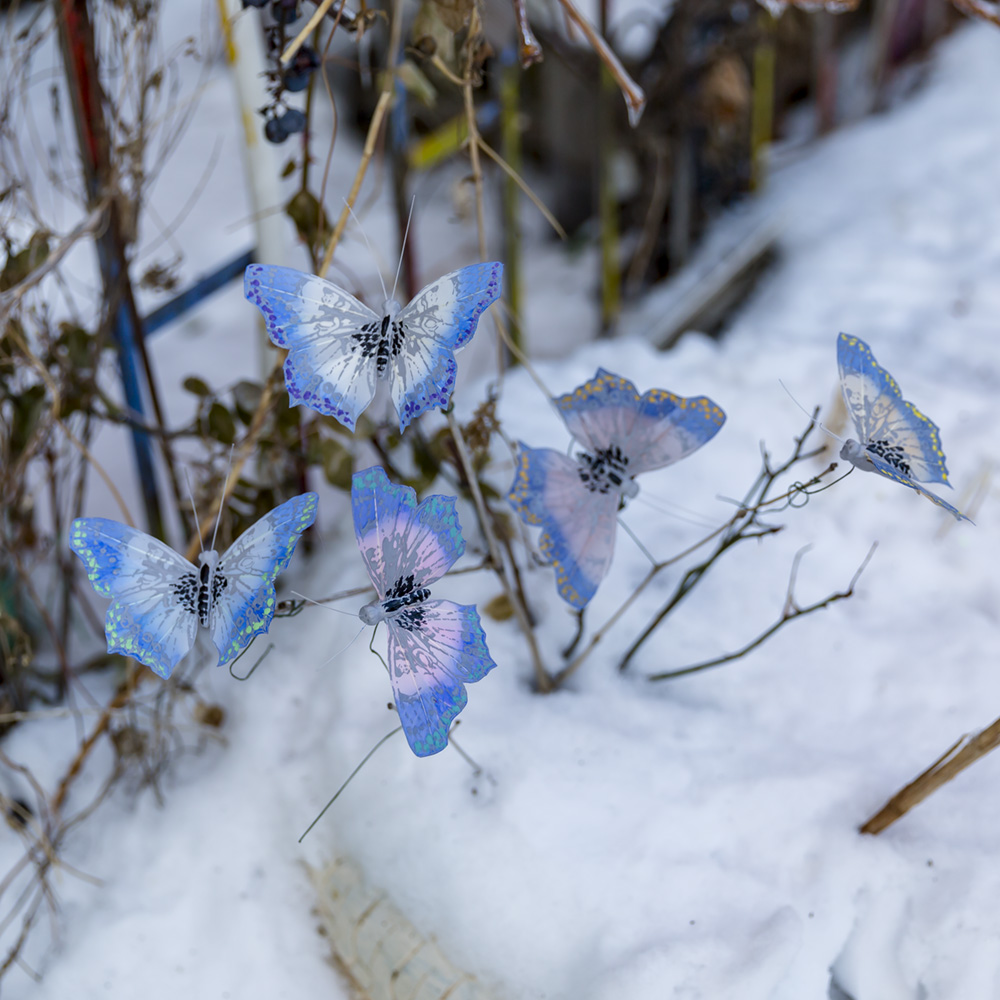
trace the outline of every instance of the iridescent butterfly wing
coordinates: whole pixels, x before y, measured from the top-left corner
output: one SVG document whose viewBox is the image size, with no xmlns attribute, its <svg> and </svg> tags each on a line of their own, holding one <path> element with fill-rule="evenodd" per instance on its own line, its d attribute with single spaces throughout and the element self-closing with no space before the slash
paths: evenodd
<svg viewBox="0 0 1000 1000">
<path fill-rule="evenodd" d="M 838 338 L 838 365 L 845 402 L 857 430 L 860 448 L 847 444 L 841 454 L 858 467 L 872 470 L 914 490 L 960 519 L 969 520 L 960 511 L 917 484 L 924 482 L 950 484 L 941 445 L 939 428 L 910 402 L 904 399 L 897 383 L 876 361 L 869 346 L 858 338 L 841 333 Z M 868 463 L 856 461 L 863 450 Z"/>
<path fill-rule="evenodd" d="M 628 477 L 670 465 L 689 455 L 713 438 L 725 421 L 725 413 L 708 397 L 685 398 L 656 388 L 640 395 L 631 381 L 600 368 L 594 378 L 572 392 L 556 398 L 555 403 L 572 435 L 592 453 L 614 448 L 619 449 Z"/>
<path fill-rule="evenodd" d="M 578 461 L 552 449 L 533 449 L 520 442 L 514 482 L 507 499 L 525 522 L 543 528 L 538 542 L 541 553 L 554 566 L 558 594 L 574 608 L 582 608 L 589 602 L 608 570 L 613 556 L 619 495 L 616 491 L 591 491 L 581 477 L 581 467 Z"/>
<path fill-rule="evenodd" d="M 261 310 L 271 342 L 290 351 L 284 365 L 286 387 L 293 405 L 303 404 L 321 413 L 333 416 L 352 431 L 358 418 L 374 397 L 377 379 L 376 362 L 371 348 L 381 331 L 383 318 L 333 283 L 291 268 L 254 264 L 245 269 L 244 296 Z"/>
<path fill-rule="evenodd" d="M 418 757 L 437 753 L 446 746 L 448 726 L 468 702 L 464 684 L 481 679 L 495 664 L 489 655 L 476 608 L 446 601 L 421 599 L 387 619 L 390 680 L 399 717 L 411 749 Z M 352 505 L 355 530 L 361 553 L 380 600 L 407 598 L 441 578 L 465 550 L 453 497 L 431 496 L 418 505 L 413 489 L 392 484 L 379 466 L 355 473 L 352 484 Z"/>
<path fill-rule="evenodd" d="M 105 629 L 109 652 L 129 656 L 146 665 L 161 677 L 168 678 L 179 660 L 191 650 L 197 633 L 198 617 L 189 595 L 198 587 L 195 567 L 163 543 L 143 532 L 103 517 L 74 519 L 70 532 L 70 546 L 84 563 L 89 580 L 98 594 L 112 600 L 106 614 Z"/>
<path fill-rule="evenodd" d="M 447 407 L 455 383 L 456 367 L 455 352 L 471 340 L 483 311 L 498 298 L 501 288 L 503 266 L 498 261 L 467 266 L 444 276 L 421 290 L 399 314 L 397 320 L 401 333 L 400 347 L 390 364 L 390 391 L 400 419 L 401 431 L 420 414 L 434 407 Z"/>
<path fill-rule="evenodd" d="M 311 492 L 294 497 L 275 508 L 258 520 L 239 537 L 219 560 L 215 570 L 218 594 L 212 605 L 210 632 L 219 653 L 219 665 L 226 664 L 259 634 L 267 632 L 273 618 L 276 602 L 274 580 L 285 569 L 301 535 L 315 521 L 318 499 L 317 494 Z"/>
</svg>

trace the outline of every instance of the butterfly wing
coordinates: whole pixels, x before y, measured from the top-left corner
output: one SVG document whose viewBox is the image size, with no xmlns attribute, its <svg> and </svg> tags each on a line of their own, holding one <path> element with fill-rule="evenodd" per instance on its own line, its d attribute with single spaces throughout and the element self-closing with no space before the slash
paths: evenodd
<svg viewBox="0 0 1000 1000">
<path fill-rule="evenodd" d="M 323 414 L 331 415 L 353 431 L 359 414 L 370 404 L 375 393 L 377 373 L 372 343 L 382 326 L 382 318 L 341 288 L 319 277 L 285 267 L 253 264 L 246 268 L 244 284 L 244 296 L 259 308 L 264 317 L 268 334 L 273 343 L 290 351 L 284 365 L 286 385 L 292 404 L 303 404 Z"/>
<path fill-rule="evenodd" d="M 891 375 L 878 365 L 868 345 L 858 338 L 841 333 L 838 339 L 838 365 L 845 402 L 855 424 L 860 443 L 871 452 L 875 448 L 885 464 L 893 466 L 906 480 L 941 483 L 950 485 L 940 440 L 939 428 L 911 403 L 903 398 L 898 385 Z"/>
<path fill-rule="evenodd" d="M 83 560 L 89 580 L 98 594 L 112 600 L 106 614 L 105 629 L 109 653 L 119 653 L 136 659 L 164 678 L 168 678 L 179 660 L 189 652 L 194 643 L 198 625 L 196 606 L 197 578 L 194 566 L 165 544 L 142 532 L 113 520 L 101 518 L 86 518 L 73 520 L 70 533 L 70 547 Z"/>
<path fill-rule="evenodd" d="M 938 506 L 948 511 L 959 521 L 965 520 L 972 523 L 970 518 L 963 514 L 956 508 L 928 490 L 924 489 L 921 485 L 872 452 L 868 452 L 868 457 L 875 471 L 888 478 L 912 489 Z"/>
<path fill-rule="evenodd" d="M 685 398 L 663 390 L 654 389 L 640 395 L 631 381 L 599 368 L 595 377 L 568 394 L 557 397 L 554 401 L 574 438 L 594 452 L 617 447 L 628 461 L 626 468 L 629 476 L 670 465 L 698 449 L 715 435 L 725 421 L 725 413 L 707 397 Z"/>
<path fill-rule="evenodd" d="M 480 315 L 500 295 L 503 266 L 499 261 L 468 266 L 448 274 L 422 289 L 400 313 L 397 320 L 402 330 L 400 348 L 393 358 L 390 370 L 390 391 L 399 416 L 401 432 L 413 420 L 428 409 L 447 406 L 455 383 L 456 364 L 454 353 L 471 339 L 475 332 Z"/>
<path fill-rule="evenodd" d="M 219 665 L 226 664 L 259 634 L 267 632 L 274 615 L 276 598 L 273 582 L 286 567 L 301 535 L 315 521 L 318 499 L 317 494 L 310 492 L 292 498 L 267 513 L 243 533 L 219 560 L 215 572 L 221 592 L 213 603 L 210 624 L 212 638 L 219 652 Z"/>
<path fill-rule="evenodd" d="M 376 466 L 355 473 L 352 479 L 352 512 L 357 540 L 370 577 L 381 599 L 398 583 L 412 576 L 412 589 L 424 587 L 441 578 L 463 553 L 465 545 L 455 507 L 456 498 L 437 495 L 428 497 L 418 505 L 414 489 L 390 482 L 383 469 Z"/>
<path fill-rule="evenodd" d="M 590 492 L 581 479 L 576 461 L 552 449 L 533 449 L 521 444 L 515 479 L 507 499 L 525 522 L 543 527 L 539 542 L 540 551 L 555 567 L 557 589 L 561 597 L 574 607 L 582 608 L 589 602 L 609 568 L 613 554 L 619 496 L 616 492 Z"/>
<path fill-rule="evenodd" d="M 387 622 L 389 635 L 388 650 L 389 668 L 395 703 L 406 738 L 413 752 L 420 757 L 432 755 L 446 748 L 449 725 L 467 703 L 465 684 L 480 680 L 496 665 L 490 656 L 477 612 L 474 606 L 462 606 L 443 599 L 420 603 Z"/>
</svg>

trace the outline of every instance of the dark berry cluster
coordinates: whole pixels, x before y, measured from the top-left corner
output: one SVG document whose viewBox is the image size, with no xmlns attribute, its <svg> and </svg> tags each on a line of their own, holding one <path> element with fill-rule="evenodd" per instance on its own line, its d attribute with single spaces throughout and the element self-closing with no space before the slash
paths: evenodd
<svg viewBox="0 0 1000 1000">
<path fill-rule="evenodd" d="M 287 106 L 285 99 L 286 93 L 299 93 L 307 88 L 311 74 L 319 67 L 320 60 L 315 50 L 304 44 L 287 67 L 281 66 L 280 57 L 287 43 L 286 28 L 301 16 L 299 0 L 243 0 L 243 7 L 267 8 L 270 16 L 264 25 L 269 64 L 267 72 L 269 103 L 257 110 L 265 118 L 264 135 L 269 142 L 281 144 L 292 135 L 304 132 L 307 122 L 305 114 L 301 111 Z"/>
</svg>

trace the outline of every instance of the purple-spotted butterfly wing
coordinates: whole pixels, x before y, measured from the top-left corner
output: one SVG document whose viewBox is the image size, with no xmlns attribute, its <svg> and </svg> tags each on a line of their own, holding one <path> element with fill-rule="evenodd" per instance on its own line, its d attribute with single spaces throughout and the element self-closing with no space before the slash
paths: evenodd
<svg viewBox="0 0 1000 1000">
<path fill-rule="evenodd" d="M 352 481 L 352 510 L 356 537 L 370 577 L 381 600 L 391 588 L 413 575 L 413 589 L 427 586 L 441 578 L 463 553 L 465 546 L 455 508 L 455 498 L 431 496 L 418 505 L 414 489 L 390 482 L 383 469 L 377 466 L 354 473 Z"/>
<path fill-rule="evenodd" d="M 555 450 L 530 448 L 521 443 L 519 447 L 518 464 L 508 500 L 526 523 L 543 527 L 539 542 L 540 551 L 554 566 L 558 591 L 561 597 L 574 607 L 582 608 L 589 602 L 608 570 L 613 555 L 619 494 L 615 491 L 591 492 L 581 480 L 579 462 Z"/>
<path fill-rule="evenodd" d="M 450 724 L 468 702 L 464 684 L 480 680 L 495 664 L 488 652 L 478 613 L 474 606 L 463 606 L 444 600 L 424 601 L 406 616 L 387 620 L 389 636 L 388 653 L 389 670 L 395 705 L 409 745 L 417 756 L 428 756 L 445 749 Z"/>
<path fill-rule="evenodd" d="M 423 288 L 399 314 L 398 320 L 403 330 L 401 349 L 391 363 L 390 388 L 393 401 L 399 415 L 401 431 L 420 414 L 434 407 L 447 407 L 455 382 L 456 367 L 455 352 L 471 340 L 481 315 L 500 295 L 503 266 L 499 261 L 468 266 L 452 272 Z"/>
<path fill-rule="evenodd" d="M 195 567 L 168 546 L 149 535 L 118 522 L 103 518 L 79 518 L 73 521 L 70 532 L 70 547 L 84 563 L 89 580 L 99 596 L 112 599 L 106 614 L 105 629 L 108 651 L 135 658 L 163 678 L 168 678 L 179 660 L 194 646 L 199 620 L 182 602 L 181 590 L 196 581 Z"/>
<path fill-rule="evenodd" d="M 361 346 L 366 334 L 381 327 L 382 318 L 344 290 L 324 279 L 287 267 L 254 264 L 247 267 L 244 280 L 244 296 L 261 310 L 271 342 L 290 351 L 284 365 L 286 387 L 293 405 L 305 405 L 321 413 L 333 416 L 352 431 L 357 419 L 374 397 L 377 379 L 375 363 Z"/>
<path fill-rule="evenodd" d="M 628 460 L 626 470 L 630 477 L 669 465 L 687 456 L 714 437 L 725 421 L 725 413 L 707 397 L 685 398 L 663 390 L 654 389 L 640 395 L 631 381 L 600 368 L 595 377 L 571 392 L 556 398 L 555 403 L 572 435 L 591 452 L 617 447 Z"/>
<path fill-rule="evenodd" d="M 400 720 L 412 751 L 420 757 L 436 753 L 445 748 L 449 724 L 467 703 L 464 684 L 481 679 L 493 666 L 476 609 L 443 601 L 424 600 L 387 619 L 390 678 Z M 379 466 L 356 472 L 352 481 L 352 511 L 359 547 L 380 602 L 390 590 L 412 592 L 440 579 L 465 550 L 453 497 L 432 496 L 417 504 L 415 490 L 391 483 Z"/>
<path fill-rule="evenodd" d="M 292 498 L 272 510 L 258 520 L 239 537 L 219 560 L 216 572 L 226 582 L 212 606 L 210 633 L 219 653 L 219 665 L 227 663 L 260 634 L 268 631 L 276 608 L 275 578 L 286 568 L 301 535 L 315 520 L 318 501 L 317 494 L 310 492 Z"/>
<path fill-rule="evenodd" d="M 454 353 L 473 337 L 481 313 L 500 295 L 502 264 L 496 262 L 472 265 L 450 273 L 427 286 L 393 318 L 375 313 L 341 288 L 324 279 L 288 268 L 255 264 L 246 268 L 244 284 L 245 297 L 261 309 L 271 341 L 290 350 L 284 369 L 290 399 L 336 418 L 353 431 L 359 415 L 373 399 L 381 365 L 389 381 L 390 393 L 399 415 L 401 432 L 415 418 L 432 407 L 448 405 L 455 382 L 456 363 Z"/>
</svg>

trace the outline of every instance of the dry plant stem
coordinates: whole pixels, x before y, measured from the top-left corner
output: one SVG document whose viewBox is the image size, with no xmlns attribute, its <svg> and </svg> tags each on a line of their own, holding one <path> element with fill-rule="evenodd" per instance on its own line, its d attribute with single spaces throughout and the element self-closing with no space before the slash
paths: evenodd
<svg viewBox="0 0 1000 1000">
<path fill-rule="evenodd" d="M 90 733 L 82 743 L 77 753 L 60 782 L 51 804 L 54 815 L 60 812 L 71 784 L 79 773 L 90 751 L 107 729 L 115 713 L 119 710 L 130 700 L 142 677 L 142 668 L 136 663 L 132 661 L 125 683 L 108 704 Z"/>
<path fill-rule="evenodd" d="M 570 20 L 579 27 L 598 56 L 611 74 L 622 93 L 627 105 L 630 123 L 634 128 L 640 119 L 646 103 L 645 93 L 628 74 L 614 53 L 596 30 L 580 13 L 570 0 L 559 0 Z"/>
<path fill-rule="evenodd" d="M 724 544 L 730 532 L 737 537 L 757 537 L 761 534 L 772 533 L 775 529 L 765 529 L 747 536 L 743 533 L 753 522 L 759 512 L 789 502 L 808 488 L 817 484 L 835 468 L 835 463 L 801 486 L 797 484 L 775 497 L 766 499 L 767 490 L 776 478 L 797 462 L 815 456 L 820 450 L 803 454 L 804 443 L 814 428 L 818 407 L 809 425 L 800 437 L 795 439 L 795 447 L 791 457 L 775 470 L 770 470 L 766 453 L 763 453 L 763 468 L 738 509 L 729 520 L 681 552 L 653 565 L 637 587 L 594 634 L 582 651 L 552 678 L 555 688 L 566 681 L 583 663 L 609 631 L 662 571 L 691 555 L 708 543 L 723 536 L 713 553 L 702 565 L 700 576 L 731 543 Z M 680 597 L 686 596 L 689 586 Z"/>
<path fill-rule="evenodd" d="M 480 149 L 490 157 L 518 186 L 522 191 L 537 208 L 560 238 L 568 241 L 568 234 L 551 212 L 517 172 L 494 150 L 477 133 L 476 141 Z"/>
<path fill-rule="evenodd" d="M 102 199 L 77 227 L 72 230 L 47 257 L 45 261 L 16 285 L 0 294 L 0 325 L 3 324 L 9 311 L 24 294 L 36 285 L 57 266 L 65 255 L 81 237 L 92 235 L 97 232 L 105 218 L 107 201 Z"/>
<path fill-rule="evenodd" d="M 250 457 L 263 428 L 274 394 L 275 383 L 282 371 L 283 360 L 279 358 L 267 379 L 257 407 L 245 436 L 235 451 L 226 489 L 214 502 L 207 515 L 200 522 L 200 527 L 188 547 L 186 557 L 193 562 L 201 550 L 204 539 L 213 531 L 215 521 L 219 511 L 238 483 L 242 469 Z"/>
<path fill-rule="evenodd" d="M 983 19 L 995 25 L 1000 27 L 1000 3 L 989 0 L 952 0 L 953 5 L 965 14 Z"/>
<path fill-rule="evenodd" d="M 859 828 L 861 833 L 874 835 L 880 833 L 939 788 L 954 778 L 962 771 L 1000 745 L 1000 718 L 972 737 L 962 737 L 927 769 L 890 799 L 884 807 Z"/>
<path fill-rule="evenodd" d="M 393 96 L 396 61 L 400 43 L 402 26 L 401 7 L 402 0 L 394 0 L 388 59 L 380 96 L 371 120 L 357 171 L 345 204 L 341 212 L 323 258 L 318 275 L 324 278 L 331 264 L 333 256 L 356 201 L 376 145 L 381 128 Z"/>
<path fill-rule="evenodd" d="M 526 69 L 543 59 L 543 52 L 541 47 L 533 33 L 528 20 L 524 0 L 512 0 L 519 38 L 519 59 L 522 69 Z"/>
<path fill-rule="evenodd" d="M 491 561 L 524 635 L 532 657 L 537 689 L 544 694 L 551 690 L 551 678 L 543 663 L 530 619 L 520 594 L 511 586 L 497 540 L 492 529 L 489 515 L 466 443 L 453 411 L 449 409 L 447 418 L 460 462 L 472 495 L 481 529 L 486 540 Z"/>
<path fill-rule="evenodd" d="M 474 43 L 481 27 L 477 8 L 473 5 L 467 37 L 467 56 L 464 79 L 462 83 L 464 104 L 468 131 L 468 148 L 475 193 L 479 256 L 481 261 L 485 261 L 487 253 L 485 235 L 485 223 L 483 189 L 483 176 L 479 157 L 480 139 L 475 113 L 473 93 Z"/>
<path fill-rule="evenodd" d="M 652 681 L 656 681 L 688 675 L 738 660 L 762 644 L 786 624 L 795 619 L 825 608 L 832 604 L 853 596 L 855 586 L 873 556 L 877 546 L 877 541 L 872 546 L 852 578 L 846 590 L 833 593 L 823 599 L 805 607 L 798 606 L 794 598 L 794 587 L 799 564 L 808 547 L 801 549 L 795 556 L 790 574 L 786 596 L 781 616 L 772 625 L 753 640 L 738 651 L 687 667 L 653 674 L 647 678 Z"/>
<path fill-rule="evenodd" d="M 82 456 L 98 473 L 114 498 L 127 524 L 134 527 L 135 525 L 128 508 L 116 485 L 102 465 L 92 454 L 84 442 L 77 437 L 60 417 L 61 395 L 57 386 L 44 364 L 32 351 L 26 340 L 20 335 L 16 324 L 7 324 L 6 332 L 14 341 L 45 383 L 53 399 L 51 410 L 55 422 Z"/>
<path fill-rule="evenodd" d="M 280 63 L 286 67 L 305 42 L 312 31 L 316 28 L 336 0 L 322 0 L 303 28 L 289 45 L 285 49 L 280 58 Z"/>
</svg>

